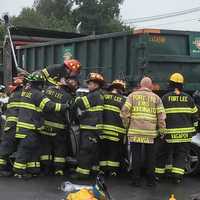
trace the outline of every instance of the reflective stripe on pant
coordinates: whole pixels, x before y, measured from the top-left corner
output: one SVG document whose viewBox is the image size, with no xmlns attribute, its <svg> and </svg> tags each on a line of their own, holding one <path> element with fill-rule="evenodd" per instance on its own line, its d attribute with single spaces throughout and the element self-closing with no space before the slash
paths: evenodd
<svg viewBox="0 0 200 200">
<path fill-rule="evenodd" d="M 85 174 L 89 174 L 92 169 L 92 166 L 97 166 L 97 163 L 99 163 L 99 133 L 98 131 L 86 130 L 81 130 L 80 137 L 80 149 L 78 157 L 78 166 L 76 170 L 78 173 Z"/>
<path fill-rule="evenodd" d="M 66 133 L 60 132 L 61 133 L 57 133 L 56 136 L 51 136 L 41 135 L 41 147 L 42 145 L 41 154 L 41 158 L 40 156 L 41 164 L 42 168 L 49 168 L 53 165 L 56 171 L 57 170 L 62 170 L 65 168 L 67 151 L 67 140 Z"/>
<path fill-rule="evenodd" d="M 9 163 L 9 156 L 14 153 L 17 149 L 17 145 L 18 141 L 15 137 L 15 133 L 16 127 L 12 127 L 3 133 L 2 139 L 0 145 L 0 169 L 5 170 L 9 168 L 10 168 Z"/>
<path fill-rule="evenodd" d="M 121 156 L 122 144 L 121 140 L 117 142 L 118 141 L 113 141 L 106 139 L 102 139 L 100 143 L 101 144 L 100 149 L 100 166 L 102 170 L 109 170 L 114 171 L 120 167 L 120 160 Z"/>
<path fill-rule="evenodd" d="M 18 162 L 15 161 L 14 163 L 13 170 L 17 173 L 22 174 L 27 172 L 27 164 L 26 163 Z"/>
<path fill-rule="evenodd" d="M 39 162 L 40 148 L 40 143 L 39 134 L 34 132 L 29 131 L 26 138 L 22 139 L 20 139 L 18 147 L 16 154 L 16 157 L 14 165 L 14 172 L 22 174 L 23 173 L 27 173 L 37 174 L 40 172 L 40 168 L 38 162 Z"/>
<path fill-rule="evenodd" d="M 88 175 L 90 174 L 90 170 L 79 167 L 77 167 L 76 170 L 76 172 L 81 174 Z"/>
<path fill-rule="evenodd" d="M 170 172 L 174 174 L 175 175 L 180 176 L 184 175 L 184 173 L 186 157 L 188 153 L 190 143 L 163 143 L 161 147 L 160 149 L 159 147 L 159 152 L 157 160 L 157 168 L 165 168 L 165 172 Z"/>
<path fill-rule="evenodd" d="M 7 159 L 1 158 L 0 156 L 0 170 L 6 170 L 7 166 Z"/>
<path fill-rule="evenodd" d="M 162 139 L 158 140 L 157 149 L 156 160 L 156 164 L 155 173 L 159 175 L 161 175 L 165 174 L 168 169 L 169 172 L 169 168 L 166 167 L 170 165 L 168 164 L 171 164 L 171 160 L 169 150 L 166 145 L 167 144 L 165 140 L 160 140 Z"/>
<path fill-rule="evenodd" d="M 169 144 L 168 143 L 167 148 L 171 149 L 172 155 L 172 167 L 171 172 L 176 176 L 183 176 L 185 172 L 186 160 L 188 154 L 189 148 L 190 143 L 178 143 L 176 144 Z"/>
</svg>

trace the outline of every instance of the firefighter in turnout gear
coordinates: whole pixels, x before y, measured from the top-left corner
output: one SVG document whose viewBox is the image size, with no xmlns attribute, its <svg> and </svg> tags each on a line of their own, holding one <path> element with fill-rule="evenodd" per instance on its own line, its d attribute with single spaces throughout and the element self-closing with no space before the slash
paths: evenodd
<svg viewBox="0 0 200 200">
<path fill-rule="evenodd" d="M 18 117 L 20 105 L 21 94 L 24 82 L 24 76 L 17 76 L 19 77 L 15 77 L 13 83 L 8 87 L 10 95 L 9 100 L 7 105 L 6 116 L 6 121 L 4 129 L 4 132 L 0 146 L 0 176 L 11 176 L 12 174 L 12 170 L 11 165 L 9 161 L 9 156 L 15 152 L 17 148 L 17 139 L 15 138 L 16 128 L 16 124 L 18 120 Z"/>
<path fill-rule="evenodd" d="M 60 78 L 65 77 L 74 77 L 78 75 L 80 73 L 81 65 L 79 61 L 74 59 L 69 59 L 71 60 L 66 60 L 65 59 L 64 64 L 60 65 L 49 66 L 49 67 L 44 69 L 41 71 L 46 81 L 46 85 L 52 86 L 53 85 L 58 85 Z"/>
<path fill-rule="evenodd" d="M 155 172 L 154 174 L 155 167 L 156 143 L 156 139 L 159 135 L 159 131 L 162 134 L 165 128 L 165 119 L 166 117 L 163 105 L 161 99 L 155 94 L 151 90 L 152 86 L 152 82 L 150 78 L 146 77 L 141 80 L 140 84 L 141 88 L 136 91 L 131 93 L 128 97 L 121 111 L 121 115 L 124 125 L 128 130 L 128 139 L 131 144 L 133 170 L 132 179 L 134 186 L 140 186 L 141 182 L 142 155 L 142 149 L 144 146 L 146 160 L 145 167 L 147 170 L 146 174 L 147 176 L 147 182 L 148 186 L 155 186 Z"/>
<path fill-rule="evenodd" d="M 123 125 L 122 121 L 120 117 L 120 113 L 121 109 L 125 102 L 125 97 L 123 97 L 122 93 L 124 92 L 125 88 L 125 82 L 122 80 L 114 80 L 110 88 L 110 92 L 105 93 L 104 96 L 104 100 L 103 123 L 103 129 L 102 133 L 100 137 L 101 141 L 100 164 L 101 171 L 105 174 L 105 173 L 110 175 L 111 176 L 115 176 L 117 175 L 120 164 L 122 146 L 124 139 L 124 138 L 126 131 Z"/>
<path fill-rule="evenodd" d="M 55 103 L 51 101 L 44 95 L 41 91 L 43 87 L 44 81 L 43 77 L 39 74 L 34 73 L 27 77 L 28 84 L 23 90 L 21 94 L 21 99 L 19 105 L 20 106 L 15 137 L 19 139 L 19 142 L 15 158 L 13 169 L 16 177 L 21 178 L 30 178 L 34 175 L 37 175 L 40 171 L 39 153 L 40 153 L 40 138 L 39 132 L 43 127 L 44 123 L 43 112 L 64 112 L 67 108 L 67 106 L 63 104 Z"/>
<path fill-rule="evenodd" d="M 66 162 L 67 150 L 66 146 L 69 138 L 69 124 L 71 120 L 67 119 L 66 113 L 56 113 L 53 115 L 49 115 L 49 113 L 45 113 L 45 122 L 44 120 L 45 129 L 40 132 L 42 136 L 41 137 L 42 150 L 41 155 L 41 167 L 42 171 L 45 175 L 49 174 L 53 167 L 55 175 L 64 175 L 64 170 Z M 78 81 L 73 77 L 71 78 L 61 79 L 59 86 L 52 86 L 46 89 L 45 94 L 48 98 L 54 102 L 64 104 L 68 103 L 70 107 L 73 105 L 73 101 L 74 97 L 73 95 L 78 86 Z M 71 116 L 68 117 L 71 119 Z"/>
<path fill-rule="evenodd" d="M 101 92 L 101 88 L 104 83 L 104 79 L 102 75 L 97 73 L 90 73 L 87 81 L 89 92 L 87 95 L 77 99 L 76 104 L 77 110 L 79 111 L 80 133 L 80 149 L 78 157 L 78 166 L 76 170 L 76 174 L 71 177 L 75 179 L 88 178 L 90 174 L 92 169 L 94 170 L 98 170 L 99 160 L 99 137 L 101 133 L 102 129 L 103 117 L 103 106 L 104 102 L 103 97 L 103 93 Z"/>
<path fill-rule="evenodd" d="M 192 97 L 181 91 L 183 90 L 184 78 L 181 73 L 175 73 L 171 75 L 169 82 L 169 88 L 170 92 L 163 96 L 162 100 L 164 105 L 167 117 L 166 120 L 166 128 L 164 140 L 167 142 L 163 144 L 164 146 L 162 154 L 158 157 L 158 161 L 156 171 L 157 175 L 162 175 L 166 172 L 164 171 L 169 169 L 172 175 L 174 183 L 180 183 L 182 179 L 185 172 L 185 162 L 192 136 L 194 136 L 196 132 L 196 128 L 198 125 L 198 110 L 193 101 Z M 171 157 L 171 167 L 166 161 Z M 165 168 L 165 164 L 167 164 Z"/>
</svg>

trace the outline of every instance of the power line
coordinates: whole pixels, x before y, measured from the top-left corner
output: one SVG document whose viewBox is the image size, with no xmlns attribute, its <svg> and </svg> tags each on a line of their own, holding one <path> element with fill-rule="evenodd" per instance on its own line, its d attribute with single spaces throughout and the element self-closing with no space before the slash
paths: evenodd
<svg viewBox="0 0 200 200">
<path fill-rule="evenodd" d="M 193 21 L 197 21 L 200 19 L 195 18 L 191 18 L 193 19 L 182 20 L 170 22 L 165 23 L 155 24 L 152 25 L 152 24 L 146 26 L 152 27 L 150 26 L 160 26 L 169 25 L 181 23 L 189 22 Z M 136 26 L 137 28 L 137 25 Z"/>
<path fill-rule="evenodd" d="M 139 18 L 130 19 L 123 21 L 127 24 L 130 24 L 144 22 L 159 20 L 169 18 L 175 17 L 188 14 L 196 12 L 199 12 L 200 11 L 200 7 L 195 7 L 195 8 L 184 10 L 177 12 L 173 12 L 160 15 L 156 15 L 147 17 Z"/>
</svg>

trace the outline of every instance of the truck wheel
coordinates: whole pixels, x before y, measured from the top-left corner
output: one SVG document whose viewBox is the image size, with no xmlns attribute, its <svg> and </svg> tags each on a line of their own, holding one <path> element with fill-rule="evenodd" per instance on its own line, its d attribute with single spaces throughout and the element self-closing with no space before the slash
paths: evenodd
<svg viewBox="0 0 200 200">
<path fill-rule="evenodd" d="M 200 173 L 200 147 L 198 147 L 198 146 L 194 144 L 190 144 L 189 154 L 188 155 L 186 159 L 186 174 L 190 175 L 194 175 L 198 173 Z"/>
</svg>

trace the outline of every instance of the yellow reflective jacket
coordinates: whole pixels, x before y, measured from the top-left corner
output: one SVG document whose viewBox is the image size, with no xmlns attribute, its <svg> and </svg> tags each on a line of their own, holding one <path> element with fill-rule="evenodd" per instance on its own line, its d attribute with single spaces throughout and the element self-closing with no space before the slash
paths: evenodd
<svg viewBox="0 0 200 200">
<path fill-rule="evenodd" d="M 130 94 L 127 99 L 121 111 L 120 115 L 122 119 L 124 125 L 127 129 L 128 134 L 128 138 L 130 142 L 145 143 L 153 143 L 155 138 L 160 134 L 158 132 L 163 133 L 165 128 L 166 128 L 165 120 L 166 116 L 164 108 L 161 99 L 154 93 L 150 90 L 146 88 L 142 88 Z"/>
</svg>

